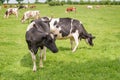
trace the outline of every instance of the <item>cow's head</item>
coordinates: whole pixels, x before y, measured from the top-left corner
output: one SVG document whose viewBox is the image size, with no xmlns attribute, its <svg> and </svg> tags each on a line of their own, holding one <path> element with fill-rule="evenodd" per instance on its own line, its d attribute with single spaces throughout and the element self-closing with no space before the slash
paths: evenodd
<svg viewBox="0 0 120 80">
<path fill-rule="evenodd" d="M 91 46 L 95 45 L 93 43 L 93 39 L 95 39 L 94 35 L 93 37 L 92 34 L 88 34 L 88 37 L 86 38 L 86 42 Z"/>
<path fill-rule="evenodd" d="M 55 35 L 54 35 L 51 33 L 47 34 L 49 33 L 46 33 L 43 38 L 44 40 L 44 45 L 54 53 L 58 52 L 58 50 L 55 43 Z"/>
</svg>

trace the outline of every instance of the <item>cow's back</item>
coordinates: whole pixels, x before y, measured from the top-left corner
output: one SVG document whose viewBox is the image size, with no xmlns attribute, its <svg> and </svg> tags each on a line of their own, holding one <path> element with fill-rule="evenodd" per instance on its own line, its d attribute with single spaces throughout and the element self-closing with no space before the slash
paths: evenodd
<svg viewBox="0 0 120 80">
<path fill-rule="evenodd" d="M 61 28 L 60 33 L 62 33 L 62 37 L 68 36 L 70 33 L 71 28 L 72 24 L 71 26 L 72 20 L 71 18 L 60 18 L 60 20 L 58 24 L 57 23 L 56 27 L 60 27 Z"/>
<path fill-rule="evenodd" d="M 81 22 L 78 20 L 70 18 L 59 18 L 57 19 L 52 19 L 50 23 L 50 29 L 52 32 L 56 32 L 54 33 L 58 35 L 58 38 L 62 38 L 69 37 L 71 34 L 76 32 L 77 29 L 79 33 L 86 32 Z"/>
</svg>

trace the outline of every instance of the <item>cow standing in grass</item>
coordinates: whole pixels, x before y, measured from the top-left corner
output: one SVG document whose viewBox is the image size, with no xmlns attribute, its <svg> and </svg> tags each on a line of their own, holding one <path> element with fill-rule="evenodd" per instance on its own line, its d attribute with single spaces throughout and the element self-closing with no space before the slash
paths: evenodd
<svg viewBox="0 0 120 80">
<path fill-rule="evenodd" d="M 31 23 L 30 24 L 27 29 L 26 34 L 26 41 L 28 45 L 29 50 L 31 54 L 33 62 L 33 71 L 36 71 L 37 67 L 36 69 L 36 56 L 35 56 L 37 53 L 38 49 L 42 50 L 40 52 L 40 62 L 39 66 L 42 67 L 43 67 L 42 58 L 42 54 L 43 50 L 45 55 L 46 53 L 46 51 L 44 47 L 46 47 L 52 51 L 54 53 L 58 52 L 58 50 L 55 43 L 55 35 L 54 37 L 53 33 L 50 32 L 50 27 L 48 26 L 49 25 L 44 22 L 45 21 L 38 20 L 36 20 Z M 45 56 L 44 59 L 46 59 L 46 55 L 43 56 Z"/>
<path fill-rule="evenodd" d="M 32 9 L 37 7 L 34 5 L 30 5 L 29 8 Z"/>
<path fill-rule="evenodd" d="M 80 39 L 85 39 L 87 43 L 91 46 L 95 45 L 93 44 L 93 40 L 95 37 L 91 35 L 93 34 L 88 33 L 83 26 L 83 25 L 79 20 L 70 18 L 53 18 L 51 19 L 47 17 L 42 17 L 44 18 L 40 18 L 42 21 L 46 21 L 47 23 L 47 20 L 50 27 L 50 31 L 56 35 L 57 35 L 57 39 L 65 39 L 69 38 L 70 39 L 72 52 L 75 52 L 77 48 L 79 43 L 79 39 L 82 40 Z M 74 47 L 73 45 L 74 41 L 76 45 Z"/>
<path fill-rule="evenodd" d="M 65 10 L 66 13 L 71 12 L 76 12 L 76 8 L 74 7 L 70 7 L 66 8 L 66 12 Z"/>
<path fill-rule="evenodd" d="M 40 14 L 39 10 L 34 10 L 36 11 L 28 11 L 24 13 L 21 21 L 23 24 L 27 19 L 29 22 L 29 19 L 38 19 L 40 15 Z"/>
<path fill-rule="evenodd" d="M 5 13 L 4 18 L 8 18 L 9 16 L 13 14 L 14 15 L 17 17 L 18 17 L 18 8 L 8 8 L 6 12 Z"/>
<path fill-rule="evenodd" d="M 88 5 L 87 8 L 89 9 L 93 9 L 93 6 L 92 5 Z"/>
</svg>

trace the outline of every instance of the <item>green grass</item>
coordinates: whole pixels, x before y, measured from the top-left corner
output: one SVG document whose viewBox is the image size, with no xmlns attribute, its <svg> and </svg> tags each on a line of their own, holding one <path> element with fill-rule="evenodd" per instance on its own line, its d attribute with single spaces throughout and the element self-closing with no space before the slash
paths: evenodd
<svg viewBox="0 0 120 80">
<path fill-rule="evenodd" d="M 56 54 L 52 53 L 51 51 L 47 50 L 47 59 L 44 63 L 44 68 L 40 69 L 38 65 L 39 63 L 39 53 L 37 56 L 37 71 L 35 72 L 32 71 L 32 66 L 33 66 L 31 57 L 28 51 L 27 45 L 25 41 L 25 34 L 28 23 L 23 24 L 22 25 L 20 21 L 24 12 L 28 10 L 20 10 L 19 13 L 19 18 L 14 17 L 16 16 L 11 16 L 7 19 L 3 18 L 5 10 L 5 9 L 0 10 L 0 80 L 120 80 L 120 6 L 101 6 L 101 8 L 97 9 L 91 9 L 91 10 L 86 8 L 86 5 L 76 5 L 77 11 L 76 15 L 74 12 L 66 14 L 65 12 L 65 8 L 69 6 L 71 6 L 69 5 L 51 7 L 47 5 L 40 5 L 42 4 L 38 5 L 36 9 L 40 10 L 42 16 L 64 17 L 68 17 L 75 18 L 82 21 L 87 31 L 93 34 L 96 38 L 94 41 L 94 47 L 90 47 L 90 46 L 86 44 L 84 40 L 81 41 L 78 48 L 76 52 L 74 54 L 70 49 L 70 44 L 69 40 L 57 40 L 56 43 L 59 50 L 60 51 Z"/>
</svg>

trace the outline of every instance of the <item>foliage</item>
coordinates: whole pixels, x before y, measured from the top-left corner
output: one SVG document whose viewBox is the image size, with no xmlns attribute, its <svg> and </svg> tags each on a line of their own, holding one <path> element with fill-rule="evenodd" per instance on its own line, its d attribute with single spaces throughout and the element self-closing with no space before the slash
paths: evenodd
<svg viewBox="0 0 120 80">
<path fill-rule="evenodd" d="M 7 5 L 10 0 L 5 0 L 7 1 Z"/>
<path fill-rule="evenodd" d="M 46 2 L 48 3 L 52 1 L 53 0 L 47 0 Z"/>
<path fill-rule="evenodd" d="M 6 0 L 0 0 L 0 2 L 2 5 L 5 1 Z"/>
<path fill-rule="evenodd" d="M 15 0 L 19 3 L 17 4 L 21 4 L 22 1 L 25 1 L 23 0 Z"/>
<path fill-rule="evenodd" d="M 77 1 L 74 2 L 70 0 L 69 0 L 65 3 L 68 4 L 75 4 L 88 5 L 86 4 L 95 5 L 120 5 L 120 1 L 117 1 L 113 0 L 115 1 L 105 0 L 97 1 L 93 1 L 87 0 L 89 1 L 80 0 L 80 2 L 75 2 Z"/>
<path fill-rule="evenodd" d="M 49 6 L 63 6 L 65 2 L 63 1 L 59 2 L 61 1 L 51 1 L 47 4 L 49 4 Z"/>
<path fill-rule="evenodd" d="M 0 5 L 1 7 L 2 3 L 0 0 Z"/>
</svg>

